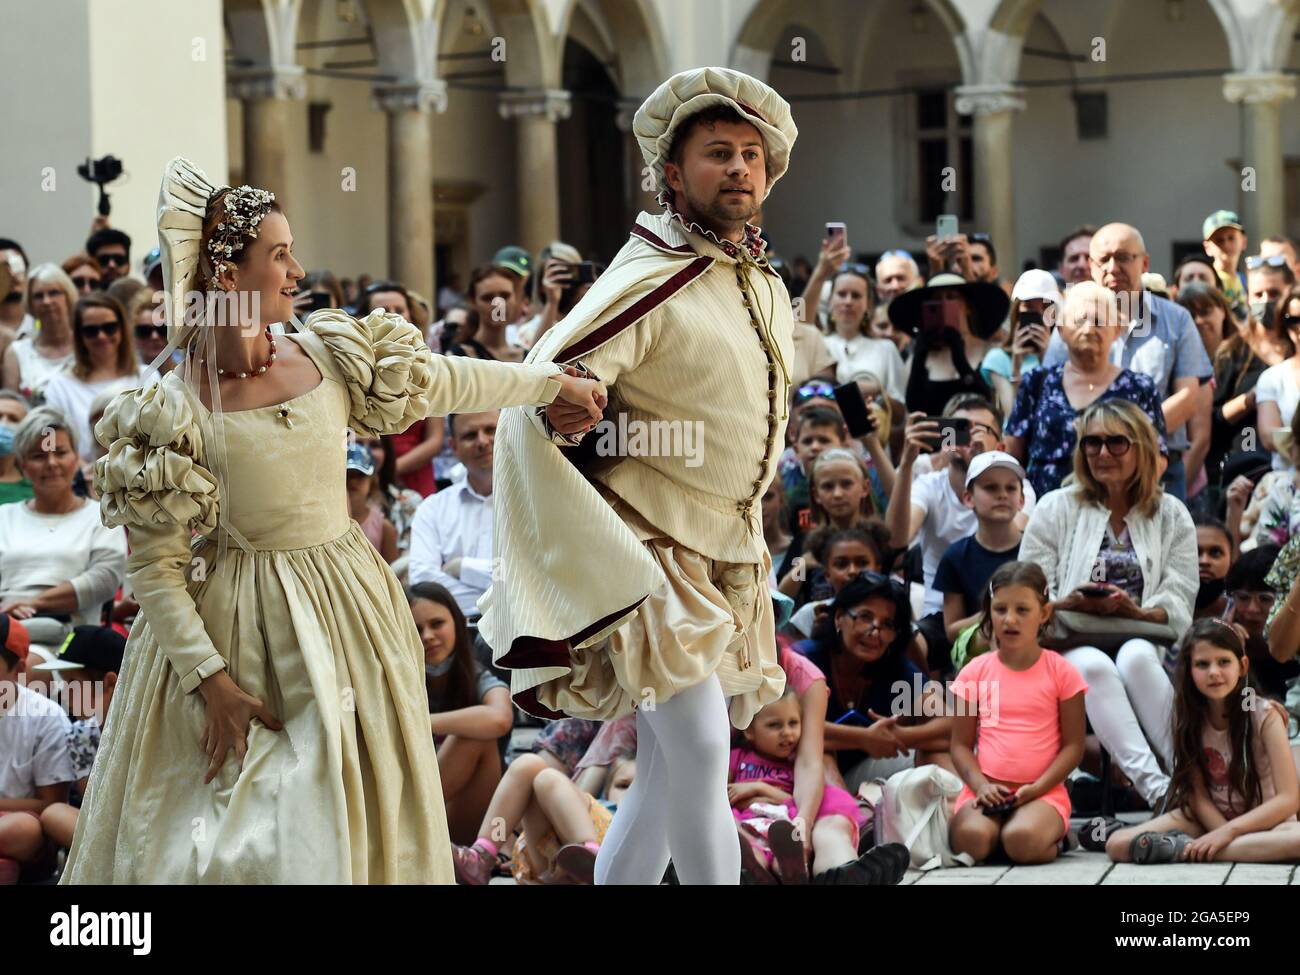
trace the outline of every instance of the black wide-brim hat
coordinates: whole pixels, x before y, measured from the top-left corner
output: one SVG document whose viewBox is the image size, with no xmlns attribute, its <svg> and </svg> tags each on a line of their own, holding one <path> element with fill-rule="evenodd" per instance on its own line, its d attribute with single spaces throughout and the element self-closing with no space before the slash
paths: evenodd
<svg viewBox="0 0 1300 975">
<path fill-rule="evenodd" d="M 892 300 L 888 307 L 888 316 L 893 327 L 914 335 L 920 329 L 923 302 L 935 299 L 940 291 L 955 290 L 961 293 L 971 310 L 970 331 L 981 339 L 989 339 L 1000 329 L 1009 311 L 1010 299 L 1000 286 L 985 282 L 969 282 L 957 274 L 941 273 L 931 278 L 924 287 L 903 293 Z"/>
</svg>

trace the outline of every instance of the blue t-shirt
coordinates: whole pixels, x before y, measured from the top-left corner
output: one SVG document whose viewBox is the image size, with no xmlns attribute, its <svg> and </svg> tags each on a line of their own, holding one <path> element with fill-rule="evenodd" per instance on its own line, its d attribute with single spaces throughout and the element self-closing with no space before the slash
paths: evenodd
<svg viewBox="0 0 1300 975">
<path fill-rule="evenodd" d="M 992 575 L 1001 565 L 1017 559 L 1020 547 L 1018 542 L 1013 548 L 1000 552 L 988 550 L 972 535 L 961 539 L 950 545 L 941 559 L 934 578 L 933 588 L 942 593 L 960 593 L 963 597 L 965 606 L 963 617 L 973 614 L 982 608 L 984 594 Z"/>
<path fill-rule="evenodd" d="M 998 345 L 989 349 L 981 365 L 981 372 L 991 384 L 991 375 L 999 375 L 1009 380 L 1012 374 L 1013 363 L 1011 355 L 1008 351 Z M 1041 365 L 1037 355 L 1030 353 L 1022 358 L 1021 374 Z"/>
<path fill-rule="evenodd" d="M 815 664 L 825 676 L 830 693 L 827 705 L 826 722 L 862 727 L 868 727 L 875 722 L 868 713 L 873 710 L 878 714 L 887 716 L 894 712 L 899 692 L 895 685 L 901 681 L 907 684 L 907 699 L 909 708 L 918 696 L 925 679 L 920 670 L 900 652 L 894 659 L 894 667 L 875 677 L 853 709 L 855 715 L 849 715 L 850 709 L 844 707 L 835 684 L 831 660 L 833 639 L 824 641 L 811 639 L 796 642 L 792 648 Z M 869 756 L 865 751 L 841 749 L 835 753 L 841 772 L 847 771 Z"/>
</svg>

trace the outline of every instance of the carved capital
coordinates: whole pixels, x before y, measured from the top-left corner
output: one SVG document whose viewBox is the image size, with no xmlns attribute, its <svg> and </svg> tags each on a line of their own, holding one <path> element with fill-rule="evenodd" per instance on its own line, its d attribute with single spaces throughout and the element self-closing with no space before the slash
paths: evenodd
<svg viewBox="0 0 1300 975">
<path fill-rule="evenodd" d="M 447 83 L 439 78 L 431 81 L 415 82 L 403 84 L 388 84 L 375 87 L 372 94 L 375 106 L 386 112 L 394 112 L 414 109 L 423 112 L 434 111 L 441 114 L 447 110 Z"/>
<path fill-rule="evenodd" d="M 964 115 L 986 115 L 1010 111 L 1021 111 L 1025 109 L 1024 90 L 1010 85 L 990 85 L 986 86 L 961 86 L 956 89 L 955 107 L 957 112 Z"/>
<path fill-rule="evenodd" d="M 298 65 L 285 65 L 276 67 L 260 67 L 230 70 L 227 77 L 227 91 L 229 96 L 241 100 L 274 99 L 300 100 L 306 98 L 306 82 L 303 68 Z"/>
<path fill-rule="evenodd" d="M 571 95 L 567 90 L 557 89 L 532 89 L 534 90 L 505 92 L 500 96 L 499 109 L 501 117 L 505 119 L 520 118 L 544 118 L 548 121 L 555 122 L 569 118 L 571 113 Z"/>
<path fill-rule="evenodd" d="M 1257 74 L 1235 73 L 1224 76 L 1224 97 L 1231 102 L 1244 102 L 1248 104 L 1265 103 L 1276 103 L 1294 98 L 1296 94 L 1296 85 L 1294 77 L 1278 73 L 1261 73 Z"/>
</svg>

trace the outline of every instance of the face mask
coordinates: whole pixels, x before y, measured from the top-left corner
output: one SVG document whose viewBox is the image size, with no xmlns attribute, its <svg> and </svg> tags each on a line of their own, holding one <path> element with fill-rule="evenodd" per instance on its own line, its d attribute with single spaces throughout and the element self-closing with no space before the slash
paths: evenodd
<svg viewBox="0 0 1300 975">
<path fill-rule="evenodd" d="M 1270 308 L 1271 303 L 1267 300 L 1255 301 L 1250 302 L 1250 309 L 1254 318 L 1261 323 L 1266 321 Z"/>
<path fill-rule="evenodd" d="M 454 654 L 438 664 L 425 663 L 426 677 L 441 677 L 446 675 L 450 670 L 454 662 Z"/>
<path fill-rule="evenodd" d="M 0 424 L 0 456 L 7 456 L 13 453 L 14 433 L 14 428 L 6 424 Z"/>
<path fill-rule="evenodd" d="M 1211 579 L 1200 582 L 1195 602 L 1195 609 L 1202 610 L 1209 606 L 1222 596 L 1225 591 L 1226 580 L 1222 579 L 1218 580 Z"/>
</svg>

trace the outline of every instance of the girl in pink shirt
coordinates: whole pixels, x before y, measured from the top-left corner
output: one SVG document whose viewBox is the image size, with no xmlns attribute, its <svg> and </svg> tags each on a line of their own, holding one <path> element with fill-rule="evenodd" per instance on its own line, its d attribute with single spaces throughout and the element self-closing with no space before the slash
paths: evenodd
<svg viewBox="0 0 1300 975">
<path fill-rule="evenodd" d="M 1051 614 L 1046 576 L 1037 565 L 1020 561 L 1005 563 L 993 574 L 985 599 L 983 632 L 994 639 L 997 650 L 977 657 L 963 668 L 951 687 L 958 706 L 952 732 L 951 758 L 965 785 L 958 797 L 949 834 L 953 852 L 970 854 L 977 862 L 989 858 L 999 843 L 1015 864 L 1040 864 L 1054 860 L 1069 826 L 1070 802 L 1063 781 L 1083 757 L 1086 683 L 1076 670 L 1058 654 L 1039 647 L 1039 637 Z"/>
<path fill-rule="evenodd" d="M 1148 864 L 1181 861 L 1282 862 L 1300 860 L 1300 824 L 1296 822 L 1300 798 L 1300 787 L 1289 744 L 1286 711 L 1278 704 L 1258 695 L 1248 682 L 1249 660 L 1240 632 L 1226 621 L 1207 618 L 1196 621 L 1182 641 L 1175 677 L 1174 745 L 1175 757 L 1167 813 L 1141 825 L 1117 831 L 1107 839 L 1106 850 L 1112 860 Z"/>
</svg>

